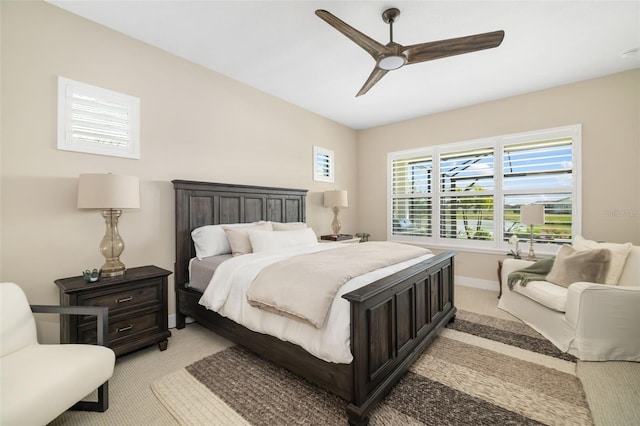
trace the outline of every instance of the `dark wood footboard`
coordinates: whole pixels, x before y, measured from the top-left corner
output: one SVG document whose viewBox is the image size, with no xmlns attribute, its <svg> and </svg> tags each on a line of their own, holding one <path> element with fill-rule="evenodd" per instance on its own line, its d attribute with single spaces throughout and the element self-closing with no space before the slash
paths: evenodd
<svg viewBox="0 0 640 426">
<path fill-rule="evenodd" d="M 347 410 L 350 424 L 367 424 L 369 413 L 375 404 L 382 399 L 439 332 L 455 315 L 453 280 L 454 274 L 453 253 L 443 253 L 374 283 L 344 295 L 351 304 L 351 347 L 354 358 L 352 365 L 353 372 L 352 393 Z"/>
</svg>

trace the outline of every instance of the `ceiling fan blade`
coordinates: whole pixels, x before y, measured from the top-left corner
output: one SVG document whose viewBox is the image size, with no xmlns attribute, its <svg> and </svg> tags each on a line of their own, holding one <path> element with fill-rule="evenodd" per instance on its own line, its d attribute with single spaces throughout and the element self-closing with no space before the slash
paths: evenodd
<svg viewBox="0 0 640 426">
<path fill-rule="evenodd" d="M 462 54 L 498 47 L 502 43 L 504 36 L 504 31 L 500 30 L 491 32 L 462 37 L 417 44 L 404 47 L 402 51 L 407 58 L 407 64 L 417 63 Z"/>
<path fill-rule="evenodd" d="M 376 60 L 380 55 L 389 53 L 389 49 L 387 47 L 352 27 L 329 12 L 325 10 L 320 9 L 315 11 L 316 15 L 335 28 L 366 51 Z"/>
<path fill-rule="evenodd" d="M 372 72 L 363 86 L 357 94 L 356 97 L 363 95 L 369 91 L 388 71 L 380 68 L 376 66 Z"/>
</svg>

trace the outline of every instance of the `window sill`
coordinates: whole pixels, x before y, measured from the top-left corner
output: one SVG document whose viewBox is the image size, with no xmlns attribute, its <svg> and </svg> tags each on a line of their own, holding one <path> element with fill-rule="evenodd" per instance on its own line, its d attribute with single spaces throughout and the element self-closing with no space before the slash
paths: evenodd
<svg viewBox="0 0 640 426">
<path fill-rule="evenodd" d="M 389 239 L 389 241 L 400 243 L 413 245 L 429 249 L 442 250 L 452 250 L 458 252 L 481 254 L 497 255 L 508 256 L 509 248 L 494 248 L 480 247 L 471 245 L 459 244 L 438 244 L 398 238 Z M 548 247 L 538 247 L 534 246 L 536 257 L 550 257 L 555 255 L 560 246 L 561 245 L 551 245 Z M 527 256 L 529 244 L 527 243 L 520 243 L 523 258 Z"/>
</svg>

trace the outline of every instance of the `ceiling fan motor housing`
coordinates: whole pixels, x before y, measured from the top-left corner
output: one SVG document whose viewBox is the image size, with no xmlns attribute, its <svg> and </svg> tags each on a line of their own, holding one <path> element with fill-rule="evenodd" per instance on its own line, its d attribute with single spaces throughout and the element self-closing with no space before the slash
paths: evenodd
<svg viewBox="0 0 640 426">
<path fill-rule="evenodd" d="M 401 67 L 407 63 L 407 58 L 404 54 L 399 51 L 403 47 L 395 42 L 391 42 L 386 45 L 393 53 L 384 54 L 379 56 L 377 59 L 377 66 L 382 69 L 387 70 L 393 70 L 397 69 Z"/>
</svg>

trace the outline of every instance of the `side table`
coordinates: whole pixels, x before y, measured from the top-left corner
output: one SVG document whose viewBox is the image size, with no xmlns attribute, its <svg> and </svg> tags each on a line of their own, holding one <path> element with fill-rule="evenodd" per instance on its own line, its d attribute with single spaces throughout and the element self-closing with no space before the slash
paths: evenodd
<svg viewBox="0 0 640 426">
<path fill-rule="evenodd" d="M 109 308 L 108 338 L 108 346 L 119 356 L 150 345 L 157 343 L 160 350 L 165 350 L 171 333 L 168 329 L 168 276 L 173 272 L 154 266 L 128 268 L 123 276 L 99 279 L 96 283 L 88 283 L 80 276 L 54 280 L 60 291 L 60 306 L 105 306 Z M 96 343 L 96 331 L 95 318 L 65 315 L 61 317 L 60 330 L 60 343 Z"/>
<path fill-rule="evenodd" d="M 358 237 L 354 237 L 354 238 L 343 240 L 334 241 L 330 240 L 324 240 L 319 238 L 318 241 L 320 243 L 332 243 L 337 242 L 343 244 L 360 243 L 361 239 Z"/>
</svg>

